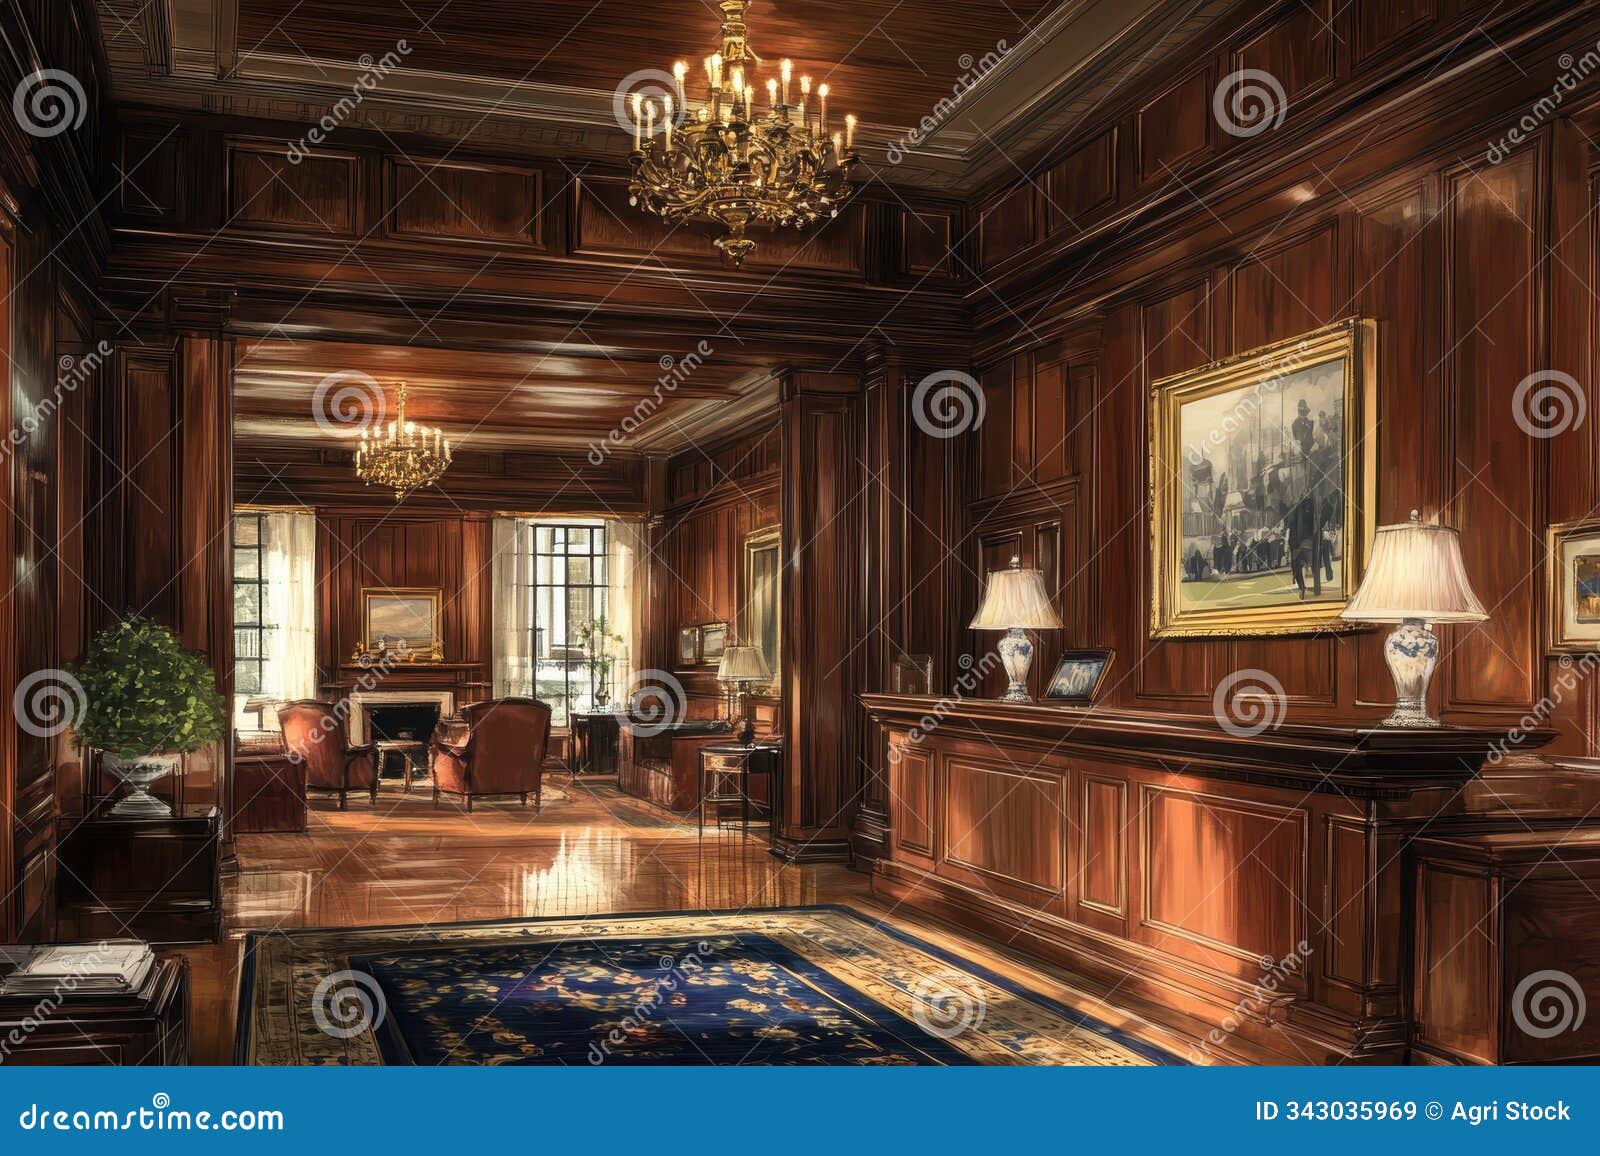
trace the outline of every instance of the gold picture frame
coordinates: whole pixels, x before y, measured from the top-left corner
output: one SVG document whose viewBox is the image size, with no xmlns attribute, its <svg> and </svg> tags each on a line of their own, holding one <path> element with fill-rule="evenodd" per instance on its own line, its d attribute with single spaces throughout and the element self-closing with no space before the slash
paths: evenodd
<svg viewBox="0 0 1600 1156">
<path fill-rule="evenodd" d="M 372 655 L 397 651 L 402 640 L 405 645 L 398 657 L 403 661 L 418 662 L 443 661 L 441 612 L 442 591 L 438 588 L 397 588 L 381 587 L 362 589 L 362 617 L 363 639 L 357 646 L 358 653 Z"/>
<path fill-rule="evenodd" d="M 759 647 L 774 680 L 765 687 L 752 688 L 752 693 L 775 698 L 780 685 L 782 650 L 782 583 L 783 579 L 781 527 L 773 526 L 749 532 L 744 539 L 741 598 L 738 619 L 739 632 L 743 643 Z"/>
<path fill-rule="evenodd" d="M 1588 653 L 1600 648 L 1600 517 L 1550 524 L 1546 534 L 1546 592 L 1549 653 Z"/>
<path fill-rule="evenodd" d="M 1152 383 L 1150 423 L 1150 632 L 1152 637 L 1275 636 L 1361 629 L 1338 616 L 1359 582 L 1371 548 L 1376 489 L 1376 321 L 1353 319 Z M 1246 489 L 1235 487 L 1241 469 L 1249 478 Z"/>
</svg>

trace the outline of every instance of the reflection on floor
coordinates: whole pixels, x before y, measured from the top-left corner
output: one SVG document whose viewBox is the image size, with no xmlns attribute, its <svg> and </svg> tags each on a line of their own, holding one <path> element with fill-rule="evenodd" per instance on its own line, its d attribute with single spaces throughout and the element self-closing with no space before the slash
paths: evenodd
<svg viewBox="0 0 1600 1156">
<path fill-rule="evenodd" d="M 340 813 L 332 800 L 313 800 L 308 833 L 240 836 L 236 842 L 237 870 L 224 878 L 226 909 L 224 943 L 185 950 L 191 961 L 193 996 L 191 1053 L 197 1063 L 228 1063 L 232 1053 L 244 935 L 250 930 L 426 924 L 532 916 L 749 908 L 828 903 L 847 903 L 1026 982 L 1054 983 L 1058 996 L 1125 1030 L 1174 1046 L 1173 1038 L 1134 1017 L 1115 1012 L 1062 984 L 1060 973 L 1039 971 L 974 940 L 889 908 L 871 897 L 866 875 L 841 865 L 788 865 L 770 855 L 763 837 L 707 827 L 702 838 L 694 823 L 619 794 L 603 781 L 568 784 L 564 775 L 547 775 L 544 809 L 538 813 L 509 804 L 480 804 L 470 816 L 446 801 L 435 811 L 430 794 L 383 791 L 375 808 L 362 797 Z"/>
</svg>

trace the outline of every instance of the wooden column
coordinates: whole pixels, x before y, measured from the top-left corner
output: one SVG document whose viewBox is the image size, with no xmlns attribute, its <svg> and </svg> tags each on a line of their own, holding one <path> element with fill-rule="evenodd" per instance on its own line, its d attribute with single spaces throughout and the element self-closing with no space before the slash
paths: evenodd
<svg viewBox="0 0 1600 1156">
<path fill-rule="evenodd" d="M 221 331 L 226 322 L 226 301 L 209 297 L 173 301 L 175 334 L 117 346 L 110 411 L 117 468 L 101 471 L 97 482 L 107 488 L 93 498 L 104 505 L 99 525 L 114 532 L 87 544 L 86 551 L 103 555 L 91 569 L 104 584 L 98 595 L 104 621 L 128 611 L 144 614 L 175 629 L 186 646 L 206 652 L 224 697 L 231 697 L 233 668 L 231 574 L 232 450 L 231 382 L 235 343 Z M 197 753 L 187 758 L 185 792 L 190 799 L 204 799 L 209 791 L 228 816 L 228 743 Z"/>
<path fill-rule="evenodd" d="M 857 696 L 863 664 L 863 530 L 862 480 L 863 403 L 856 375 L 793 369 L 784 371 L 781 390 L 783 550 L 785 568 L 783 609 L 785 762 L 774 852 L 792 860 L 842 859 L 849 855 L 849 835 L 861 788 Z"/>
</svg>

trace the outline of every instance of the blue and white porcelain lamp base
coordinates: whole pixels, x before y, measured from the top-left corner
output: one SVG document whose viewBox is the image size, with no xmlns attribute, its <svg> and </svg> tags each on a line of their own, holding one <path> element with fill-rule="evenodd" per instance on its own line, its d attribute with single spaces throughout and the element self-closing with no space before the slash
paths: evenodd
<svg viewBox="0 0 1600 1156">
<path fill-rule="evenodd" d="M 1438 655 L 1438 638 L 1422 619 L 1407 618 L 1387 638 L 1384 650 L 1385 658 L 1396 687 L 1397 700 L 1394 710 L 1380 725 L 1397 728 L 1436 728 L 1442 725 L 1427 709 L 1427 693 Z"/>
<path fill-rule="evenodd" d="M 996 648 L 1000 656 L 1009 681 L 1008 689 L 997 701 L 1019 703 L 1029 703 L 1033 701 L 1027 690 L 1027 678 L 1034 651 L 1033 644 L 1023 629 L 1014 626 L 999 641 Z"/>
</svg>

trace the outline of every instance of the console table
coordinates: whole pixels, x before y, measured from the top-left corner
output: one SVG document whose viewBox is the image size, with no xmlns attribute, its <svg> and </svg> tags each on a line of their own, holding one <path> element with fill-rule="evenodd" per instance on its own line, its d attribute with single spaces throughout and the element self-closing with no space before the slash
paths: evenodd
<svg viewBox="0 0 1600 1156">
<path fill-rule="evenodd" d="M 1574 1059 L 1600 1050 L 1595 1033 L 1519 1039 L 1509 1051 L 1494 1034 L 1503 1026 L 1460 1022 L 1459 1008 L 1504 1009 L 1509 986 L 1548 955 L 1529 943 L 1529 928 L 1594 945 L 1600 902 L 1573 877 L 1600 880 L 1600 772 L 1483 765 L 1501 729 L 1399 730 L 1289 724 L 1251 736 L 1226 733 L 1210 719 L 1139 712 L 873 694 L 860 701 L 887 734 L 889 854 L 874 865 L 873 890 L 1102 979 L 1137 1008 L 1218 1027 L 1194 1044 L 1222 1061 L 1301 1063 Z M 1488 912 L 1495 889 L 1519 880 L 1514 924 L 1465 946 L 1429 984 L 1413 961 L 1441 957 Z M 1565 968 L 1600 979 L 1599 947 Z M 1535 730 L 1521 745 L 1523 752 L 1549 743 L 1553 733 Z"/>
</svg>

